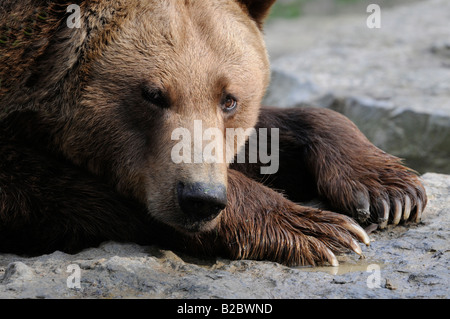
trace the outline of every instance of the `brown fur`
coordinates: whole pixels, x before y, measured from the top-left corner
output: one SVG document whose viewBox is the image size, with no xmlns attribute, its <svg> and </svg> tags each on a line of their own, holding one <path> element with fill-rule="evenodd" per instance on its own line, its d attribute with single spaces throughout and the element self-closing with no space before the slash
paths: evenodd
<svg viewBox="0 0 450 319">
<path fill-rule="evenodd" d="M 108 240 L 134 241 L 141 243 L 156 243 L 195 254 L 222 255 L 231 258 L 269 259 L 287 264 L 313 264 L 326 261 L 336 264 L 335 253 L 350 249 L 360 254 L 357 240 L 368 243 L 367 234 L 348 217 L 329 211 L 301 206 L 295 203 L 318 197 L 332 210 L 349 214 L 362 223 L 376 222 L 383 228 L 389 222 L 418 221 L 426 204 L 425 191 L 415 174 L 403 166 L 398 159 L 374 147 L 348 119 L 331 111 L 316 109 L 281 110 L 259 107 L 269 80 L 269 64 L 261 32 L 263 20 L 274 0 L 157 1 L 151 0 L 77 1 L 82 10 L 82 28 L 69 29 L 66 25 L 66 1 L 5 1 L 0 21 L 7 21 L 8 43 L 0 44 L 0 64 L 8 66 L 0 70 L 0 213 L 0 250 L 9 252 L 40 253 L 58 249 L 70 252 Z M 234 164 L 229 167 L 224 159 L 223 164 L 175 164 L 170 160 L 171 149 L 177 143 L 170 138 L 174 128 L 183 127 L 192 132 L 194 120 L 202 120 L 204 128 L 217 127 L 225 134 L 225 128 L 280 128 L 280 171 L 272 176 L 259 175 L 260 164 Z M 227 187 L 227 208 L 216 218 L 193 222 L 184 215 L 177 201 L 177 185 L 179 183 L 214 182 Z M 230 95 L 238 101 L 238 109 L 229 113 L 223 111 L 223 100 Z M 34 29 L 31 37 L 21 29 L 24 23 L 31 23 Z M 244 145 L 236 145 L 232 157 Z M 224 144 L 224 153 L 233 146 Z"/>
</svg>

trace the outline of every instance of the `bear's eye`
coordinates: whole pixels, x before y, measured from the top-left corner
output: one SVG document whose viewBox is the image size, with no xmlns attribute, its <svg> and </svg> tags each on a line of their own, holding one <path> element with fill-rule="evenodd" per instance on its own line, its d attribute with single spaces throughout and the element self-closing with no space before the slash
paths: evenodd
<svg viewBox="0 0 450 319">
<path fill-rule="evenodd" d="M 223 106 L 223 110 L 226 112 L 230 112 L 234 111 L 237 107 L 238 106 L 238 102 L 236 98 L 230 95 L 227 95 L 224 99 L 222 104 Z"/>
<path fill-rule="evenodd" d="M 161 108 L 169 108 L 170 104 L 168 99 L 164 93 L 159 89 L 154 87 L 150 87 L 145 85 L 142 88 L 142 95 L 145 100 L 150 103 Z"/>
</svg>

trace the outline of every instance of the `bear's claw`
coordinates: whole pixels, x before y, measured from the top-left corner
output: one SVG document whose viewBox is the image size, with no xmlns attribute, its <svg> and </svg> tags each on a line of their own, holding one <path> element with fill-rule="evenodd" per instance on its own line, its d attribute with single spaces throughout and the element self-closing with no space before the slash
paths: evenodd
<svg viewBox="0 0 450 319">
<path fill-rule="evenodd" d="M 419 223 L 422 218 L 423 212 L 425 208 L 427 200 L 426 193 L 418 177 L 410 175 L 404 181 L 404 185 L 396 185 L 392 186 L 388 185 L 379 185 L 385 189 L 385 192 L 380 194 L 384 199 L 378 202 L 378 205 L 372 205 L 370 210 L 371 212 L 372 222 L 377 215 L 377 222 L 380 229 L 385 229 L 389 224 L 396 226 L 403 222 L 408 222 Z"/>
<path fill-rule="evenodd" d="M 398 225 L 401 219 L 402 215 L 402 205 L 400 200 L 399 199 L 395 199 L 395 203 L 394 214 L 392 224 L 394 225 Z"/>
<path fill-rule="evenodd" d="M 379 229 L 385 229 L 389 224 L 395 226 L 407 222 L 420 223 L 427 201 L 426 191 L 421 182 L 419 177 L 412 171 L 401 165 L 396 158 L 392 157 L 390 165 L 384 168 L 367 167 L 372 173 L 368 174 L 363 177 L 357 176 L 344 176 L 339 178 L 330 186 L 324 183 L 320 184 L 324 191 L 321 195 L 330 201 L 332 210 L 350 214 L 357 221 L 362 225 L 367 225 L 373 223 L 377 224 Z"/>
</svg>

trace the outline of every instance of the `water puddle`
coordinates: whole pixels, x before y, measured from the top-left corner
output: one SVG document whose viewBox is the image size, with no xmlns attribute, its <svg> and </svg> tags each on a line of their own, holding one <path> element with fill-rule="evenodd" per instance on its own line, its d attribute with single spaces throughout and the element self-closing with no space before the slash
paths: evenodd
<svg viewBox="0 0 450 319">
<path fill-rule="evenodd" d="M 331 275 L 343 275 L 348 273 L 359 272 L 371 272 L 376 269 L 380 270 L 384 267 L 383 263 L 378 261 L 362 259 L 356 262 L 346 261 L 340 262 L 340 265 L 337 267 L 328 266 L 310 267 L 309 266 L 303 267 L 294 267 L 295 269 L 307 272 L 322 272 L 327 273 Z"/>
</svg>

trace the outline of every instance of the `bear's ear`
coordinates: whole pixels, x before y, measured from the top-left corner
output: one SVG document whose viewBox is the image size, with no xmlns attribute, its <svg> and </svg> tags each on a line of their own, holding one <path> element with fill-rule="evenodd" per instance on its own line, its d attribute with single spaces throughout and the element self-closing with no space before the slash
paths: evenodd
<svg viewBox="0 0 450 319">
<path fill-rule="evenodd" d="M 264 21 L 270 10 L 270 9 L 275 2 L 277 0 L 238 0 L 238 2 L 246 8 L 250 16 L 257 24 L 260 29 L 262 29 L 262 28 Z"/>
</svg>

